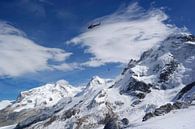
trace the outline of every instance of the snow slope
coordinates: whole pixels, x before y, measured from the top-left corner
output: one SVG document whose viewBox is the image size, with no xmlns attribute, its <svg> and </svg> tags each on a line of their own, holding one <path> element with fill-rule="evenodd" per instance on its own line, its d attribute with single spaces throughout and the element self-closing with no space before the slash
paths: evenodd
<svg viewBox="0 0 195 129">
<path fill-rule="evenodd" d="M 193 106 L 187 109 L 183 109 L 175 111 L 173 111 L 170 113 L 163 116 L 160 116 L 156 118 L 153 118 L 145 122 L 138 124 L 130 125 L 129 129 L 194 129 L 195 125 L 195 121 L 194 117 L 195 113 L 195 106 Z"/>
<path fill-rule="evenodd" d="M 12 104 L 12 101 L 8 100 L 2 100 L 4 101 L 0 101 L 0 110 L 1 110 Z"/>
<path fill-rule="evenodd" d="M 9 125 L 11 126 L 0 127 L 0 129 L 14 129 L 16 125 Z"/>
</svg>

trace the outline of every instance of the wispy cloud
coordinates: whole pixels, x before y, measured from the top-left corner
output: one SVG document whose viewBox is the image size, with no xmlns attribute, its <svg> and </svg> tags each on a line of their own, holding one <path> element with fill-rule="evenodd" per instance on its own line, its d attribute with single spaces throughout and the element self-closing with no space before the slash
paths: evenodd
<svg viewBox="0 0 195 129">
<path fill-rule="evenodd" d="M 163 11 L 159 9 L 155 9 L 145 10 L 135 3 L 125 8 L 117 11 L 110 15 L 105 16 L 94 20 L 90 23 L 101 22 L 101 25 L 91 30 L 87 30 L 81 34 L 66 42 L 69 44 L 79 44 L 85 47 L 85 53 L 90 53 L 94 56 L 82 65 L 93 67 L 97 67 L 103 65 L 107 63 L 120 63 L 125 64 L 131 59 L 138 59 L 143 51 L 149 49 L 159 42 L 163 40 L 173 31 L 174 31 L 174 27 L 170 25 L 165 24 L 164 21 L 168 19 L 168 17 Z"/>
<path fill-rule="evenodd" d="M 44 5 L 46 3 L 48 3 L 48 1 L 44 0 L 37 0 L 39 1 L 35 0 L 20 0 L 15 4 L 20 8 L 21 8 L 27 13 L 29 13 L 34 16 L 41 17 L 45 17 L 46 15 L 46 11 Z"/>
<path fill-rule="evenodd" d="M 56 48 L 49 48 L 41 46 L 29 39 L 25 35 L 25 33 L 18 29 L 10 25 L 5 22 L 0 21 L 0 72 L 0 76 L 18 76 L 31 72 L 36 72 L 46 70 L 65 70 L 63 71 L 75 69 L 76 65 L 74 64 L 70 64 L 66 63 L 66 59 L 69 58 L 72 53 L 64 51 L 64 50 Z M 49 63 L 49 62 L 53 62 L 54 63 Z"/>
</svg>

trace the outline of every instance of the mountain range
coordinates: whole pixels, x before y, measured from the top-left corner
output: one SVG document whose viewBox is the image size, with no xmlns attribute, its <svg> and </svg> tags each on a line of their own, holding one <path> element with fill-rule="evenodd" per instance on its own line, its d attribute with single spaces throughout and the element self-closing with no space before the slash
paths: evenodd
<svg viewBox="0 0 195 129">
<path fill-rule="evenodd" d="M 177 32 L 179 33 L 170 34 L 164 41 L 160 42 L 155 46 L 142 54 L 139 60 L 135 60 L 131 59 L 128 64 L 118 76 L 114 79 L 104 79 L 97 76 L 92 77 L 88 84 L 84 87 L 75 87 L 71 85 L 65 80 L 61 80 L 55 83 L 42 86 L 21 93 L 15 101 L 4 101 L 0 102 L 0 129 L 12 128 L 17 129 L 99 129 L 194 129 L 195 125 L 195 71 L 195 36 L 188 33 Z"/>
</svg>

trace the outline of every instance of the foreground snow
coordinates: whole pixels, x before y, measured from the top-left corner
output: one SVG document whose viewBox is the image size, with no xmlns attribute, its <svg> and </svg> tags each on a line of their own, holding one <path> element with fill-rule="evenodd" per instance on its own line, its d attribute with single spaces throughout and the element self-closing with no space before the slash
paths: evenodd
<svg viewBox="0 0 195 129">
<path fill-rule="evenodd" d="M 195 125 L 195 116 L 194 118 L 195 110 L 195 106 L 191 106 L 190 108 L 186 109 L 177 110 L 163 116 L 156 117 L 149 120 L 145 122 L 140 122 L 142 123 L 130 125 L 127 129 L 194 129 Z M 11 126 L 0 127 L 0 129 L 15 129 L 13 128 L 17 125 L 9 125 Z M 100 126 L 100 127 L 96 129 L 103 129 L 104 127 L 105 126 Z"/>
<path fill-rule="evenodd" d="M 175 111 L 172 112 L 163 116 L 160 116 L 147 121 L 139 124 L 132 125 L 129 129 L 194 129 L 195 127 L 195 116 L 194 118 L 195 112 L 195 106 L 193 106 L 187 109 L 183 109 Z"/>
<path fill-rule="evenodd" d="M 0 129 L 13 129 L 17 126 L 15 125 L 10 125 L 8 126 L 0 127 Z"/>
</svg>

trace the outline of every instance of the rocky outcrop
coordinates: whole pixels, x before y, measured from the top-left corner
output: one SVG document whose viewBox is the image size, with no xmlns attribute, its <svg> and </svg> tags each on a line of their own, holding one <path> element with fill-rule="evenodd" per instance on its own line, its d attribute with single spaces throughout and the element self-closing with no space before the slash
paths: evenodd
<svg viewBox="0 0 195 129">
<path fill-rule="evenodd" d="M 177 95 L 175 98 L 175 100 L 188 101 L 188 103 L 192 103 L 193 100 L 195 100 L 195 86 L 195 82 L 193 82 L 187 85 L 183 88 L 181 90 Z M 191 90 L 193 90 L 194 88 L 194 91 Z"/>
<path fill-rule="evenodd" d="M 137 79 L 132 78 L 132 80 L 129 84 L 127 89 L 127 93 L 129 91 L 140 91 L 146 93 L 150 93 L 151 92 L 150 88 L 153 86 L 151 84 L 147 84 L 141 81 L 135 80 Z"/>
<path fill-rule="evenodd" d="M 193 100 L 195 100 L 195 90 L 192 89 L 195 88 L 195 82 L 193 82 L 187 85 L 183 88 L 180 91 L 176 96 L 173 101 L 176 101 L 172 104 L 168 103 L 168 104 L 160 106 L 159 108 L 155 109 L 155 111 L 153 112 L 146 113 L 144 117 L 143 116 L 143 121 L 145 121 L 151 118 L 152 117 L 156 116 L 160 116 L 168 113 L 173 110 L 175 110 L 189 107 Z"/>
<path fill-rule="evenodd" d="M 185 42 L 189 42 L 187 41 L 195 42 L 195 36 L 193 35 L 184 35 L 186 36 L 182 36 L 178 37 L 178 39 L 182 39 L 184 43 Z"/>
<path fill-rule="evenodd" d="M 121 121 L 123 125 L 128 125 L 129 124 L 129 120 L 127 118 L 123 118 Z"/>
<path fill-rule="evenodd" d="M 159 82 L 161 83 L 169 80 L 170 75 L 173 74 L 173 73 L 176 69 L 178 67 L 178 63 L 175 61 L 173 59 L 170 63 L 166 64 L 165 65 L 161 72 L 159 76 Z"/>
<path fill-rule="evenodd" d="M 129 120 L 126 118 L 122 118 L 124 119 L 119 120 L 116 118 L 112 118 L 105 124 L 104 129 L 122 129 L 128 126 L 129 124 Z"/>
<path fill-rule="evenodd" d="M 111 119 L 105 124 L 104 129 L 120 129 L 119 124 L 117 120 L 118 119 Z"/>
<path fill-rule="evenodd" d="M 178 102 L 178 101 L 172 104 L 170 103 L 160 106 L 159 108 L 156 108 L 154 112 L 150 112 L 145 114 L 145 116 L 144 116 L 142 121 L 145 121 L 153 117 L 158 116 L 159 116 L 169 113 L 170 111 L 179 109 L 186 108 L 189 106 L 188 104 L 183 102 Z"/>
</svg>

